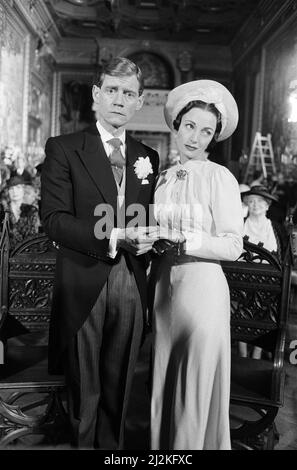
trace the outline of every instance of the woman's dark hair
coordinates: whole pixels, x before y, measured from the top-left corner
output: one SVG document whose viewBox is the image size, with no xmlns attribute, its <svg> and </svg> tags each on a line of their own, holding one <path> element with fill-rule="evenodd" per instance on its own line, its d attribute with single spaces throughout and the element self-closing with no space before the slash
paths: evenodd
<svg viewBox="0 0 297 470">
<path fill-rule="evenodd" d="M 118 77 L 131 76 L 135 75 L 139 83 L 139 96 L 141 96 L 143 92 L 144 88 L 144 84 L 143 77 L 142 73 L 140 69 L 135 63 L 128 59 L 123 57 L 115 57 L 108 63 L 106 65 L 99 74 L 95 81 L 95 85 L 101 88 L 105 75 L 108 75 Z"/>
<path fill-rule="evenodd" d="M 206 150 L 208 152 L 212 151 L 216 144 L 222 128 L 222 119 L 221 114 L 218 110 L 213 103 L 206 103 L 199 100 L 191 101 L 178 113 L 176 118 L 173 122 L 173 127 L 177 132 L 181 123 L 182 117 L 192 109 L 194 108 L 198 108 L 209 111 L 214 114 L 217 119 L 217 123 L 214 135 Z"/>
</svg>

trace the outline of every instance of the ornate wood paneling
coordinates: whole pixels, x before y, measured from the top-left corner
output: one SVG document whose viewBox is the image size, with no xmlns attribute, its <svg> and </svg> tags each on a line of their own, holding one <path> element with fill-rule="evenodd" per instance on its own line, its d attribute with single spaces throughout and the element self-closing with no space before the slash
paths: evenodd
<svg viewBox="0 0 297 470">
<path fill-rule="evenodd" d="M 281 307 L 283 283 L 283 279 L 282 268 L 277 257 L 272 253 L 259 246 L 256 247 L 245 240 L 244 243 L 244 250 L 237 263 L 223 262 L 222 266 L 228 282 L 230 290 L 231 304 L 231 329 L 233 337 L 240 339 L 244 338 L 248 339 L 261 337 L 278 328 L 281 323 Z"/>
<path fill-rule="evenodd" d="M 9 144 L 22 146 L 25 138 L 26 122 L 26 105 L 26 86 L 28 79 L 26 72 L 26 60 L 28 60 L 26 41 L 27 31 L 25 26 L 16 13 L 10 6 L 9 2 L 4 1 L 0 6 L 0 100 L 1 104 L 0 109 L 0 149 Z"/>
<path fill-rule="evenodd" d="M 23 325 L 32 331 L 39 330 L 44 330 L 49 325 L 55 269 L 55 252 L 51 243 L 47 238 L 41 236 L 33 241 L 29 239 L 12 253 L 9 260 L 9 279 L 8 277 L 9 288 L 8 309 L 10 314 Z"/>
<path fill-rule="evenodd" d="M 57 32 L 45 6 L 43 2 L 33 2 L 16 0 L 12 1 L 2 0 L 0 4 L 0 100 L 1 104 L 0 113 L 0 149 L 9 144 L 21 147 L 23 155 L 33 167 L 38 164 L 43 156 L 42 150 L 46 140 L 50 136 L 51 124 L 52 78 L 53 72 L 51 60 L 47 60 L 53 51 L 50 47 L 58 37 Z"/>
</svg>

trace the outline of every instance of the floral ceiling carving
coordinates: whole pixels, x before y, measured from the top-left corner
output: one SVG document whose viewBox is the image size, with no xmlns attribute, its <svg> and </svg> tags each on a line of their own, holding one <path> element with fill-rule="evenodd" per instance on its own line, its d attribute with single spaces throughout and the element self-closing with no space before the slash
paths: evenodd
<svg viewBox="0 0 297 470">
<path fill-rule="evenodd" d="M 244 23 L 261 2 L 257 0 L 50 0 L 45 1 L 63 37 L 95 37 L 132 38 L 154 39 L 178 41 L 198 41 L 205 44 L 229 44 Z"/>
</svg>

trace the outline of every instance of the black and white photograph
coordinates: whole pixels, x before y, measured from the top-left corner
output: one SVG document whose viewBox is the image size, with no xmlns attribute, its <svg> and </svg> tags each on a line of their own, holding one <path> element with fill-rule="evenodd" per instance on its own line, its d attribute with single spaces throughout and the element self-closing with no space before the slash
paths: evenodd
<svg viewBox="0 0 297 470">
<path fill-rule="evenodd" d="M 297 450 L 297 0 L 0 0 L 0 450 L 13 455 L 36 451 L 81 456 L 81 451 L 98 451 L 98 464 L 128 466 L 195 465 L 199 462 L 198 451 L 260 451 Z"/>
</svg>

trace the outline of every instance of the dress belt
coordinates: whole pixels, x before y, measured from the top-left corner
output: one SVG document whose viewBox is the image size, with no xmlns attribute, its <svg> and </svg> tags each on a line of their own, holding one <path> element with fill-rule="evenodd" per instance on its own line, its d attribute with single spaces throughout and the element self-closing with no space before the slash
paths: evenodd
<svg viewBox="0 0 297 470">
<path fill-rule="evenodd" d="M 189 255 L 183 254 L 179 255 L 173 254 L 167 254 L 168 258 L 171 260 L 172 264 L 177 265 L 189 263 L 198 262 L 211 263 L 220 265 L 221 264 L 219 260 L 204 258 Z"/>
</svg>

